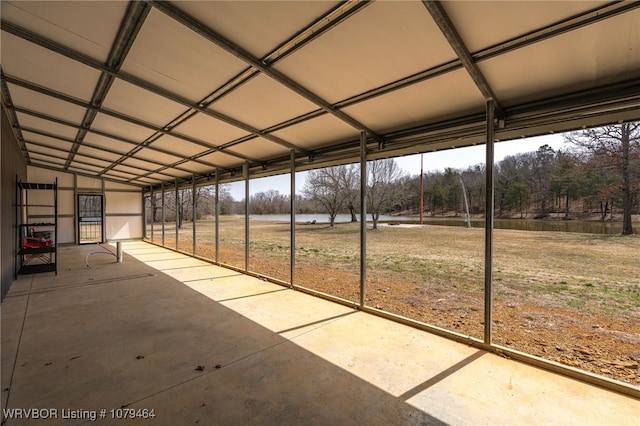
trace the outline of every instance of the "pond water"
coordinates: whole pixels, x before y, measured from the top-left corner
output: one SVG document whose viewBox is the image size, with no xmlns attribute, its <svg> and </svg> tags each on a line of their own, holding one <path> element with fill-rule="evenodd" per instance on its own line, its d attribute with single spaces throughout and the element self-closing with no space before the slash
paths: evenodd
<svg viewBox="0 0 640 426">
<path fill-rule="evenodd" d="M 295 219 L 297 223 L 315 222 L 319 224 L 324 223 L 329 223 L 329 218 L 328 214 L 297 214 Z M 290 223 L 290 215 L 286 214 L 281 215 L 250 215 L 250 219 L 263 220 L 270 220 Z M 414 223 L 418 221 L 418 219 L 410 216 L 397 216 L 381 215 L 379 221 L 382 222 L 391 222 L 393 221 L 405 223 L 409 222 Z M 351 222 L 351 215 L 347 214 L 338 214 L 335 219 L 335 223 L 347 223 Z M 367 222 L 372 222 L 371 216 L 367 214 Z M 360 216 L 358 213 L 356 216 L 358 220 L 360 220 Z"/>
<path fill-rule="evenodd" d="M 622 229 L 622 222 L 598 221 L 562 220 L 519 219 L 494 219 L 494 229 L 508 229 L 532 231 L 546 231 L 603 234 L 620 234 Z M 425 223 L 453 226 L 465 226 L 464 218 L 459 218 L 443 219 L 439 220 L 430 218 L 430 222 L 425 220 Z M 471 219 L 472 227 L 484 228 L 484 220 L 480 219 Z"/>
<path fill-rule="evenodd" d="M 545 231 L 568 232 L 600 234 L 621 234 L 622 222 L 598 221 L 562 220 L 518 219 L 494 219 L 494 229 L 510 229 L 532 231 Z M 466 227 L 464 217 L 450 218 L 429 217 L 423 217 L 423 223 L 433 225 Z M 329 224 L 329 218 L 327 214 L 297 214 L 295 222 L 302 223 L 312 222 Z M 412 216 L 398 216 L 380 215 L 380 222 L 418 223 L 420 218 Z M 277 221 L 289 223 L 290 215 L 283 215 L 251 215 L 249 219 Z M 351 221 L 351 216 L 347 214 L 339 214 L 336 218 L 336 223 L 347 223 Z M 472 218 L 471 223 L 474 228 L 484 228 L 484 220 L 480 218 Z M 373 222 L 368 214 L 366 222 Z M 640 226 L 635 224 L 634 227 Z"/>
</svg>

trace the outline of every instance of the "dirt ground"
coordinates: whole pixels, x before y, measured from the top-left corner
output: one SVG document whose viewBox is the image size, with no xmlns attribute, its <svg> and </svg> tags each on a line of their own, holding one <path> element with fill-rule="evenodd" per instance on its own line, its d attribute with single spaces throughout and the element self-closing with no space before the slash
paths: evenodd
<svg viewBox="0 0 640 426">
<path fill-rule="evenodd" d="M 494 305 L 493 342 L 508 347 L 638 386 L 640 385 L 640 372 L 637 367 L 640 360 L 640 322 L 602 317 L 586 316 L 555 308 L 551 309 L 538 305 L 524 304 L 514 300 L 502 300 Z M 443 293 L 396 281 L 384 281 L 384 287 L 374 287 L 368 293 L 366 301 L 369 306 L 478 338 L 482 338 L 484 325 L 483 300 L 474 295 Z M 358 293 L 345 294 L 344 289 L 337 280 L 326 280 L 328 271 L 305 271 L 300 280 L 304 286 L 357 301 Z"/>
<path fill-rule="evenodd" d="M 574 312 L 525 303 L 504 298 L 494 305 L 493 332 L 493 342 L 497 344 L 591 372 L 636 386 L 640 386 L 640 333 L 640 321 L 634 319 L 616 318 L 579 314 Z M 422 322 L 482 339 L 484 323 L 483 299 L 477 295 L 445 293 L 410 283 L 372 278 L 376 285 L 370 285 L 366 300 L 367 305 Z M 353 301 L 359 301 L 358 276 L 350 272 L 306 266 L 295 271 L 298 285 Z M 251 269 L 273 277 L 288 271 L 288 266 L 278 260 L 255 256 L 250 256 Z M 238 258 L 236 265 L 243 263 L 243 259 Z"/>
<path fill-rule="evenodd" d="M 640 387 L 640 305 L 637 301 L 637 240 L 600 241 L 596 239 L 557 243 L 559 252 L 554 252 L 555 241 L 545 242 L 545 255 L 521 252 L 520 245 L 544 244 L 536 240 L 526 241 L 507 234 L 500 251 L 510 256 L 498 261 L 495 278 L 492 338 L 494 343 Z M 406 275 L 379 267 L 367 272 L 366 305 L 425 323 L 481 339 L 484 326 L 484 303 L 482 286 L 476 283 L 482 280 L 482 259 L 468 260 L 468 272 L 461 272 L 451 281 L 452 270 L 445 269 L 447 264 L 456 262 L 454 251 L 442 251 L 439 258 L 428 259 L 434 264 L 443 260 L 443 271 L 431 270 L 427 279 L 414 275 Z M 295 284 L 353 301 L 359 301 L 359 276 L 353 260 L 353 249 L 347 239 L 351 237 L 343 230 L 341 248 L 336 248 L 335 236 L 323 241 L 325 231 L 310 229 L 310 233 L 298 232 L 298 247 L 314 247 L 297 256 Z M 272 229 L 266 230 L 264 236 L 256 225 L 250 252 L 249 270 L 289 282 L 288 250 L 273 250 L 273 242 L 278 238 Z M 611 251 L 612 243 L 622 251 L 625 244 L 632 249 L 627 257 L 619 256 L 617 264 L 599 278 L 597 270 L 605 268 L 596 260 L 602 251 Z M 244 251 L 241 247 L 222 243 L 219 261 L 244 268 Z M 401 233 L 395 233 L 394 244 L 400 247 L 391 260 L 402 259 L 402 251 L 411 252 L 410 239 L 415 240 L 416 235 L 408 235 L 405 242 Z M 210 244 L 199 244 L 197 250 L 200 256 L 215 258 L 215 248 Z M 568 266 L 569 274 L 554 275 L 558 268 L 554 263 L 559 257 L 564 262 L 576 262 Z M 601 291 L 613 291 L 613 281 L 623 283 L 626 293 L 606 294 L 606 299 Z M 404 272 L 411 262 L 416 263 L 416 270 L 424 268 L 413 257 L 400 265 Z M 453 239 L 463 244 L 476 244 L 468 237 Z M 429 230 L 432 239 L 439 238 L 435 227 Z M 376 236 L 372 233 L 371 252 L 375 252 Z M 587 251 L 572 258 L 572 254 L 582 247 Z M 351 253 L 350 261 L 342 263 L 346 246 L 345 253 Z M 384 245 L 385 253 L 392 252 L 387 239 Z M 439 244 L 453 231 L 446 229 Z M 505 282 L 518 282 L 523 283 L 509 287 Z M 463 284 L 450 286 L 455 281 Z M 531 295 L 525 292 L 535 288 Z M 576 281 L 570 282 L 569 275 Z"/>
</svg>

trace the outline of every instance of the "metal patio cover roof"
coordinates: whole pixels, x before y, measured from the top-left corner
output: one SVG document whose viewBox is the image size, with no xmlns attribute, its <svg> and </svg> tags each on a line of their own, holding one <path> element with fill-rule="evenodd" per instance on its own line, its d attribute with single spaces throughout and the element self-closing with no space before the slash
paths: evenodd
<svg viewBox="0 0 640 426">
<path fill-rule="evenodd" d="M 252 177 L 289 171 L 292 149 L 299 169 L 358 160 L 360 135 L 365 132 L 371 159 L 484 142 L 486 102 L 493 99 L 498 119 L 496 137 L 502 140 L 640 118 L 640 3 L 589 1 L 445 2 L 409 1 L 345 2 L 323 1 L 67 2 L 1 1 L 2 30 L 1 56 L 3 104 L 28 163 L 143 186 L 186 180 L 195 174 L 201 182 L 217 170 L 222 181 L 236 179 L 245 163 Z"/>
</svg>

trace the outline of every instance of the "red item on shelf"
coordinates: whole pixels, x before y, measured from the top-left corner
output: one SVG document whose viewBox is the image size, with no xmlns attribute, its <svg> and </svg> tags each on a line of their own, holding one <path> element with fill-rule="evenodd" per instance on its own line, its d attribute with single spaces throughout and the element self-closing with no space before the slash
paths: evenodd
<svg viewBox="0 0 640 426">
<path fill-rule="evenodd" d="M 27 237 L 22 240 L 22 248 L 36 248 L 51 247 L 52 245 L 52 239 L 36 238 Z"/>
</svg>

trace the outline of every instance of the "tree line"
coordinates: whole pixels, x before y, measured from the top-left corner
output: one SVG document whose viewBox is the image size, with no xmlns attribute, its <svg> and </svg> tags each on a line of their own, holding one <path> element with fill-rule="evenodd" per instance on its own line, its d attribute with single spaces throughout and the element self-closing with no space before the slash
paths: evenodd
<svg viewBox="0 0 640 426">
<path fill-rule="evenodd" d="M 632 234 L 632 214 L 640 214 L 640 122 L 614 125 L 565 134 L 566 149 L 555 150 L 546 144 L 535 151 L 506 157 L 494 166 L 494 213 L 497 217 L 514 218 L 597 218 L 604 220 L 623 220 L 623 234 Z M 485 215 L 486 184 L 484 163 L 461 169 L 447 168 L 442 171 L 425 173 L 421 186 L 420 175 L 410 176 L 402 170 L 393 158 L 367 162 L 367 213 L 372 217 L 374 229 L 381 214 L 418 214 L 420 207 L 420 187 L 424 187 L 422 203 L 425 214 L 433 216 L 457 216 L 468 210 L 471 215 Z M 308 171 L 303 193 L 296 195 L 297 213 L 327 213 L 332 227 L 338 213 L 349 213 L 354 221 L 360 208 L 360 164 L 351 164 Z M 288 214 L 290 207 L 289 196 L 274 189 L 252 195 L 249 200 L 249 214 Z M 192 220 L 192 188 L 179 191 L 177 203 L 174 190 L 165 194 L 165 220 L 171 221 L 171 211 L 175 212 L 176 206 L 185 220 Z M 214 214 L 215 208 L 213 187 L 196 188 L 197 218 Z M 220 214 L 244 214 L 244 201 L 235 201 L 226 185 L 220 185 Z"/>
</svg>

